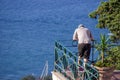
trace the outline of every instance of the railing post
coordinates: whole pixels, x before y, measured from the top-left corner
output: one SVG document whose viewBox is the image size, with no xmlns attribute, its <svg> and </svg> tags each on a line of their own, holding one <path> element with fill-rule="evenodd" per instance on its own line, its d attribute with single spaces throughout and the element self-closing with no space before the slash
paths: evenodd
<svg viewBox="0 0 120 80">
<path fill-rule="evenodd" d="M 67 56 L 66 52 L 67 52 L 65 48 L 64 47 L 63 59 L 64 70 L 65 69 L 67 69 L 68 63 L 67 58 L 66 54 Z"/>
<path fill-rule="evenodd" d="M 92 63 L 94 63 L 94 39 L 92 42 L 92 47 L 91 45 L 92 51 Z"/>
<path fill-rule="evenodd" d="M 55 65 L 58 59 L 58 55 L 57 48 L 57 42 L 55 42 L 54 55 L 55 55 L 54 58 L 54 70 L 56 70 L 56 65 Z"/>
</svg>

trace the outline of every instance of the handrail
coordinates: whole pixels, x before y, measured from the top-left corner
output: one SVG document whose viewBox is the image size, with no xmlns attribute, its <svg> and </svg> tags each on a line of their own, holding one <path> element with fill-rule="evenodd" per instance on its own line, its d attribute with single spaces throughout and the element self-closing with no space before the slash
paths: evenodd
<svg viewBox="0 0 120 80">
<path fill-rule="evenodd" d="M 59 42 L 63 46 L 63 44 L 64 44 L 64 47 L 67 48 L 69 50 L 68 48 L 72 48 L 73 49 L 73 48 L 79 49 L 77 48 L 77 45 L 78 45 L 78 41 L 69 39 L 69 40 L 59 40 L 54 42 Z M 95 57 L 94 57 L 94 49 L 95 49 L 95 46 L 94 45 L 96 43 L 96 40 L 92 40 L 92 42 L 91 42 L 91 57 L 93 58 L 91 60 L 89 60 L 89 62 L 93 63 L 97 61 L 97 59 L 95 59 Z M 77 52 L 79 50 L 71 51 L 72 53 L 75 53 L 76 55 L 78 55 L 78 52 Z M 68 43 L 66 46 L 65 43 Z M 62 43 L 64 43 L 62 44 Z M 68 42 L 69 42 L 69 43 Z M 95 60 L 94 59 L 95 59 Z"/>
<path fill-rule="evenodd" d="M 46 61 L 46 62 L 41 75 L 40 78 L 40 80 L 44 80 L 45 78 L 48 74 L 48 61 Z"/>
<path fill-rule="evenodd" d="M 85 78 L 85 80 L 92 80 L 93 78 L 97 80 L 98 76 L 98 74 L 97 70 L 93 67 L 90 66 L 90 64 L 86 64 L 86 68 L 83 67 L 83 64 L 79 65 L 78 66 L 77 59 L 78 61 L 77 57 L 78 58 L 76 54 L 76 53 L 73 52 L 69 49 L 65 46 L 61 43 L 59 42 L 61 41 L 55 41 L 55 47 L 54 51 L 55 57 L 54 66 L 54 70 L 59 72 L 64 75 L 64 76 L 68 78 L 68 80 L 76 80 L 78 78 L 82 79 Z M 81 68 L 85 71 L 81 71 L 80 69 Z M 69 46 L 72 47 L 76 47 L 74 46 Z M 81 62 L 83 62 L 82 59 Z"/>
</svg>

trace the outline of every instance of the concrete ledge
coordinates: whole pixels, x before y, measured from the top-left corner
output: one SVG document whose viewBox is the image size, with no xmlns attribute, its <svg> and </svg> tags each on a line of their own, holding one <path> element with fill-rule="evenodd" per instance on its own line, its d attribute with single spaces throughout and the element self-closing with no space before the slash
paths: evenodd
<svg viewBox="0 0 120 80">
<path fill-rule="evenodd" d="M 114 72 L 111 80 L 120 80 L 120 70 L 115 70 Z"/>
<path fill-rule="evenodd" d="M 69 80 L 65 77 L 63 77 L 65 76 L 60 73 L 56 71 L 52 71 L 51 74 L 52 72 L 52 80 Z"/>
</svg>

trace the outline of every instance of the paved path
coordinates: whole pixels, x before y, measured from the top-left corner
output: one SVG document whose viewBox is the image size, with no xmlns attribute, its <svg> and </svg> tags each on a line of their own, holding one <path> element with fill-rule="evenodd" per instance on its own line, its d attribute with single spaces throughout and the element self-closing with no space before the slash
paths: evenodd
<svg viewBox="0 0 120 80">
<path fill-rule="evenodd" d="M 120 70 L 118 71 L 115 70 L 113 75 L 111 79 L 112 80 L 120 80 Z M 52 75 L 54 74 L 56 77 L 56 78 L 60 78 L 56 80 L 67 80 L 65 77 L 58 72 L 54 72 L 53 70 Z M 81 80 L 79 78 L 75 80 Z M 52 79 L 55 80 L 57 79 Z"/>
<path fill-rule="evenodd" d="M 113 76 L 111 80 L 120 80 L 120 70 L 117 70 L 116 72 L 115 70 Z"/>
</svg>

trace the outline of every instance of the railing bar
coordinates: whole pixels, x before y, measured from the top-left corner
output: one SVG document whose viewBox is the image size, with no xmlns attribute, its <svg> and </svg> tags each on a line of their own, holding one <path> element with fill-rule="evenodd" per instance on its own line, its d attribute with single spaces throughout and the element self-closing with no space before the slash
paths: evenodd
<svg viewBox="0 0 120 80">
<path fill-rule="evenodd" d="M 69 52 L 73 52 L 71 51 L 67 48 L 62 45 L 62 44 L 58 42 L 58 43 L 64 47 L 62 48 L 66 48 L 68 51 Z M 73 54 L 73 56 L 74 56 L 74 55 Z"/>
<path fill-rule="evenodd" d="M 63 50 L 62 52 L 59 48 L 55 47 L 57 49 L 63 53 L 65 52 Z M 72 55 L 73 57 L 77 57 L 78 56 Z M 72 53 L 71 51 L 70 53 Z M 68 55 L 67 54 L 67 56 L 68 56 Z"/>
<path fill-rule="evenodd" d="M 59 65 L 55 64 L 65 73 L 66 73 L 64 69 L 62 69 Z M 72 72 L 73 77 L 70 77 L 74 80 L 76 80 L 74 78 L 74 74 Z M 70 67 L 70 71 L 73 71 L 71 69 Z M 58 70 L 57 69 L 57 71 L 58 71 Z"/>
<path fill-rule="evenodd" d="M 66 70 L 62 69 L 63 68 L 58 65 L 58 64 L 55 63 L 55 65 L 59 67 L 64 73 L 65 71 Z"/>
<path fill-rule="evenodd" d="M 87 70 L 84 71 L 87 72 L 90 74 L 92 74 L 93 77 L 98 78 L 94 75 L 97 75 L 97 73 L 93 75 L 93 73 L 92 73 Z M 93 69 L 93 68 L 92 67 L 92 69 Z"/>
<path fill-rule="evenodd" d="M 73 66 L 73 64 L 74 64 L 75 67 L 70 68 L 68 69 L 72 72 L 73 78 L 74 80 L 75 78 L 74 73 L 75 71 L 74 70 L 79 67 L 79 66 L 76 61 L 77 56 L 76 56 L 70 53 L 75 53 L 73 52 L 67 48 L 65 47 L 75 47 L 73 46 L 63 46 L 61 43 L 57 42 L 56 43 L 55 49 L 60 51 L 63 55 L 60 55 L 62 56 L 57 58 L 59 59 L 55 62 L 55 63 L 58 68 L 59 69 L 65 73 L 64 65 L 62 61 L 61 62 L 61 58 L 65 56 L 66 60 L 68 64 L 68 66 Z M 88 79 L 92 78 L 93 77 L 97 79 L 98 74 L 96 72 L 95 74 L 87 70 L 85 70 L 86 74 L 89 78 Z M 97 72 L 97 71 L 93 66 L 93 68 L 89 65 L 87 64 L 92 70 Z M 59 63 L 60 63 L 62 67 L 60 67 L 56 62 L 59 61 Z M 70 64 L 69 60 L 71 60 L 73 63 L 72 64 Z M 68 50 L 67 51 L 66 53 L 62 50 L 66 50 L 64 51 Z M 84 66 L 79 65 L 82 67 Z M 68 41 L 67 39 L 66 41 Z M 69 59 L 68 61 L 68 57 Z M 59 55 L 58 54 L 58 56 L 59 56 Z M 73 60 L 73 58 L 74 58 L 74 59 Z M 63 68 L 63 69 L 62 70 L 62 68 Z"/>
</svg>

